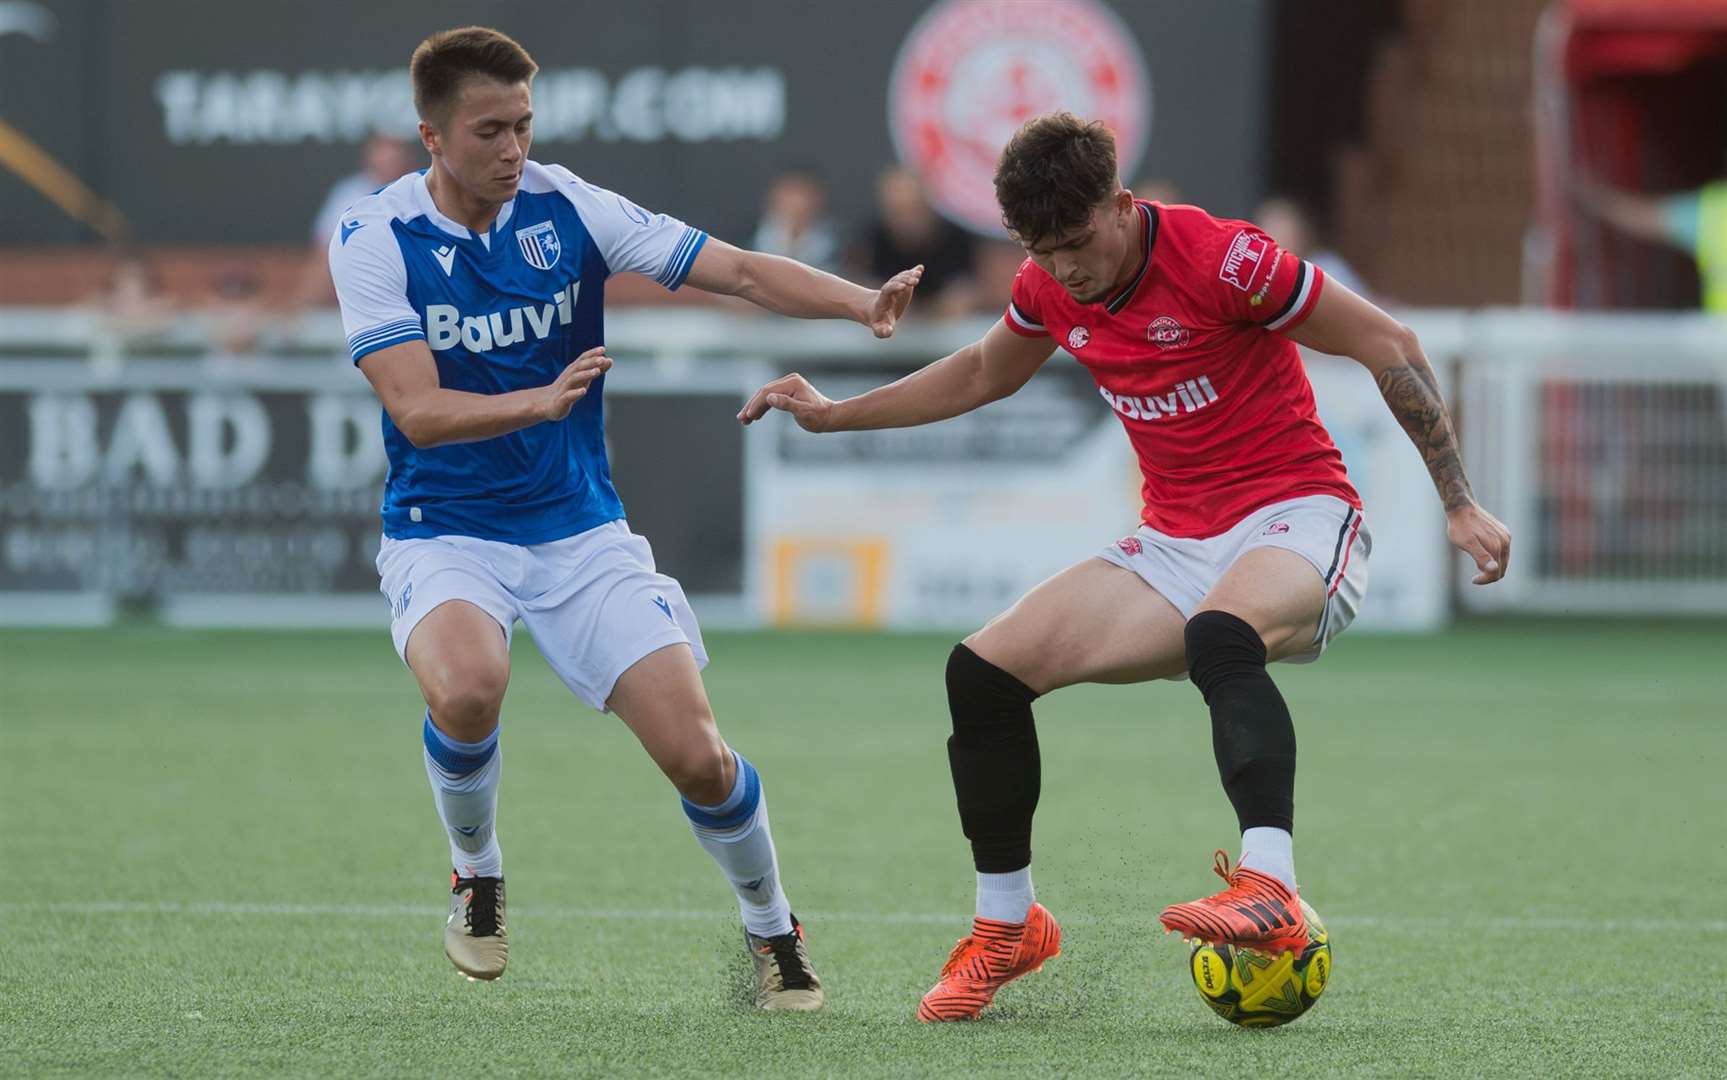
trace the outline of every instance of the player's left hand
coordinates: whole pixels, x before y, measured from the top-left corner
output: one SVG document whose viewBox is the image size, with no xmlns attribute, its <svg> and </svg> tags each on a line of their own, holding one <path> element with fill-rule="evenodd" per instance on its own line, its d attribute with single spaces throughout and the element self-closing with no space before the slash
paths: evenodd
<svg viewBox="0 0 1727 1080">
<path fill-rule="evenodd" d="M 1511 535 L 1506 526 L 1477 504 L 1471 503 L 1447 513 L 1448 537 L 1452 545 L 1470 556 L 1476 564 L 1479 571 L 1472 580 L 1475 585 L 1484 585 L 1500 580 L 1507 571 L 1511 546 Z"/>
<path fill-rule="evenodd" d="M 869 325 L 877 338 L 885 339 L 893 335 L 897 322 L 907 309 L 924 270 L 923 264 L 919 264 L 892 277 L 876 291 L 869 313 Z"/>
</svg>

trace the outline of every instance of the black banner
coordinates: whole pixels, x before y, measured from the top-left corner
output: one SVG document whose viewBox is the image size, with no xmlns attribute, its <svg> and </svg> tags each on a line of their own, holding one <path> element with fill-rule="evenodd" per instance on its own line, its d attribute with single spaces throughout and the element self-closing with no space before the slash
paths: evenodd
<svg viewBox="0 0 1727 1080">
<path fill-rule="evenodd" d="M 1022 115 L 1058 98 L 1080 112 L 1119 114 L 1138 131 L 1124 172 L 1173 178 L 1188 197 L 1223 213 L 1245 213 L 1260 194 L 1266 117 L 1265 0 L 1200 5 L 1176 0 L 890 1 L 845 5 L 766 0 L 744 5 L 678 0 L 602 5 L 555 0 L 428 0 L 410 7 L 325 0 L 232 4 L 187 0 L 21 0 L 0 10 L 0 118 L 122 209 L 146 243 L 300 243 L 332 183 L 356 170 L 358 145 L 373 128 L 415 137 L 405 68 L 412 48 L 429 31 L 475 23 L 494 25 L 518 38 L 538 61 L 535 154 L 735 241 L 748 242 L 768 179 L 787 166 L 810 163 L 826 175 L 836 218 L 849 226 L 867 216 L 878 171 L 908 158 L 941 187 L 956 150 L 990 155 Z M 0 244 L 87 241 L 91 236 L 11 172 L 0 168 Z"/>
<path fill-rule="evenodd" d="M 376 404 L 365 394 L 238 390 L 20 391 L 0 391 L 0 591 L 90 591 L 137 597 L 192 593 L 301 593 L 374 592 L 377 587 L 378 506 L 384 469 Z"/>
<path fill-rule="evenodd" d="M 379 586 L 374 566 L 380 531 L 378 511 L 385 471 L 377 402 L 365 389 L 159 388 L 107 389 L 46 385 L 38 389 L 0 388 L 0 596 L 8 592 L 92 592 L 147 600 L 187 594 L 374 594 Z M 650 537 L 661 569 L 679 578 L 692 594 L 742 592 L 744 548 L 742 434 L 732 415 L 742 401 L 733 393 L 632 394 L 607 394 L 608 434 L 615 478 L 635 530 Z"/>
</svg>

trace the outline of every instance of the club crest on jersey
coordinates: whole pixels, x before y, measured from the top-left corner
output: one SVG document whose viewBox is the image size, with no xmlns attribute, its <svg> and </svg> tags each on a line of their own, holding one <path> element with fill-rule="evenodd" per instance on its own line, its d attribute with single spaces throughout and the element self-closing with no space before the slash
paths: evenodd
<svg viewBox="0 0 1727 1080">
<path fill-rule="evenodd" d="M 1290 530 L 1290 526 L 1285 522 L 1274 522 L 1268 526 L 1263 530 L 1262 535 L 1272 535 L 1287 534 Z"/>
<path fill-rule="evenodd" d="M 1163 350 L 1170 350 L 1184 347 L 1189 344 L 1191 337 L 1190 331 L 1172 316 L 1163 315 L 1156 318 L 1148 325 L 1147 338 Z"/>
<path fill-rule="evenodd" d="M 552 221 L 546 221 L 516 231 L 515 235 L 524 257 L 531 265 L 541 270 L 550 270 L 556 264 L 561 253 L 561 245 Z"/>
<path fill-rule="evenodd" d="M 1140 539 L 1135 536 L 1130 536 L 1116 541 L 1116 546 L 1125 554 L 1129 556 L 1136 556 L 1142 553 L 1143 545 Z"/>
<path fill-rule="evenodd" d="M 1090 342 L 1091 334 L 1085 326 L 1076 326 L 1071 329 L 1067 339 L 1067 347 L 1071 350 L 1077 350 L 1082 348 Z"/>
</svg>

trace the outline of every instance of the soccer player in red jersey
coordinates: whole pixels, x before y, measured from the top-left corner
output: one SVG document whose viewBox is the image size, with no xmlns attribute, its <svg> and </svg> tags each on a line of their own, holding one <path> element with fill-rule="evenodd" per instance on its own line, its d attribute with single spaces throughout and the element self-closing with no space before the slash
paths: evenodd
<svg viewBox="0 0 1727 1080">
<path fill-rule="evenodd" d="M 1138 453 L 1143 477 L 1143 525 L 1133 534 L 1046 581 L 952 651 L 946 675 L 953 729 L 948 749 L 961 820 L 977 869 L 977 917 L 917 1010 L 925 1022 L 975 1018 L 1003 985 L 1059 953 L 1060 929 L 1032 891 L 1030 833 L 1041 781 L 1032 704 L 1038 696 L 1075 683 L 1190 677 L 1211 710 L 1215 760 L 1243 835 L 1238 864 L 1219 857 L 1222 893 L 1165 909 L 1159 921 L 1184 936 L 1275 952 L 1305 941 L 1291 842 L 1296 746 L 1290 713 L 1267 671 L 1268 661 L 1312 662 L 1353 619 L 1365 589 L 1371 544 L 1358 496 L 1317 411 L 1296 345 L 1357 360 L 1373 374 L 1388 405 L 1421 453 L 1446 509 L 1449 540 L 1477 563 L 1476 585 L 1497 581 L 1509 564 L 1510 532 L 1474 500 L 1436 379 L 1413 332 L 1245 222 L 1217 219 L 1198 208 L 1136 201 L 1119 183 L 1113 137 L 1105 127 L 1060 112 L 1027 121 L 1004 149 L 994 181 L 1005 224 L 1027 252 L 1003 318 L 980 340 L 890 385 L 843 401 L 830 401 L 796 373 L 763 386 L 739 415 L 747 424 L 778 408 L 813 432 L 911 426 L 956 416 L 1016 392 L 1062 344 L 1092 375 Z"/>
</svg>

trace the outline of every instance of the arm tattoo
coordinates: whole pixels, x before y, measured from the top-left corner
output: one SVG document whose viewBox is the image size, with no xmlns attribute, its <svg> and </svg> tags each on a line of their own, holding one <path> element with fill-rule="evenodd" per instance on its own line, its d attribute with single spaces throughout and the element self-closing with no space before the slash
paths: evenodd
<svg viewBox="0 0 1727 1080">
<path fill-rule="evenodd" d="M 1447 512 L 1467 506 L 1475 500 L 1463 469 L 1456 436 L 1431 367 L 1418 355 L 1405 364 L 1382 371 L 1375 378 L 1388 405 L 1422 456 Z"/>
</svg>

